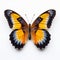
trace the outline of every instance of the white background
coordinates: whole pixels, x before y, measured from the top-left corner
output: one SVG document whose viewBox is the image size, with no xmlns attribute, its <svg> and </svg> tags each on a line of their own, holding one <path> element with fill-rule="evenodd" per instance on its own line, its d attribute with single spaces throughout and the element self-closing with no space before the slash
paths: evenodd
<svg viewBox="0 0 60 60">
<path fill-rule="evenodd" d="M 60 1 L 58 0 L 0 0 L 0 60 L 60 60 Z M 33 22 L 40 14 L 49 9 L 55 9 L 56 11 L 56 15 L 53 21 L 51 28 L 50 27 L 49 31 L 51 35 L 51 40 L 49 44 L 45 49 L 45 50 L 42 51 L 37 48 L 36 47 L 33 43 L 32 40 L 30 42 L 29 39 L 27 43 L 21 51 L 16 50 L 11 44 L 9 40 L 9 35 L 11 32 L 12 31 L 9 27 L 6 19 L 4 15 L 4 10 L 7 10 L 5 9 L 10 9 L 15 11 L 21 15 L 28 23 L 30 22 L 31 24 L 31 20 Z M 27 17 L 29 18 L 26 18 L 25 14 L 27 14 Z M 35 15 L 33 19 L 32 18 L 35 13 Z"/>
</svg>

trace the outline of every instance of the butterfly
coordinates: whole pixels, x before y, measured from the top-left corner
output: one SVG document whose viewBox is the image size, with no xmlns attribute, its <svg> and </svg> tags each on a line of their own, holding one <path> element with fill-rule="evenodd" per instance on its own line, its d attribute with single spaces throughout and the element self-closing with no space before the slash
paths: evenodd
<svg viewBox="0 0 60 60">
<path fill-rule="evenodd" d="M 37 17 L 33 23 L 31 24 L 33 25 L 29 24 L 29 26 L 26 22 L 19 14 L 12 10 L 7 9 L 7 10 L 4 11 L 4 14 L 6 18 L 11 29 L 13 30 L 10 35 L 10 40 L 13 46 L 15 46 L 15 48 L 19 49 L 23 48 L 23 47 L 26 43 L 28 39 L 31 40 L 31 38 L 33 42 L 37 47 L 41 49 L 45 48 L 48 44 L 51 38 L 50 39 L 51 36 L 49 32 L 48 31 L 49 27 L 50 28 L 52 21 L 56 14 L 56 11 L 53 9 L 48 10 L 43 13 Z"/>
</svg>

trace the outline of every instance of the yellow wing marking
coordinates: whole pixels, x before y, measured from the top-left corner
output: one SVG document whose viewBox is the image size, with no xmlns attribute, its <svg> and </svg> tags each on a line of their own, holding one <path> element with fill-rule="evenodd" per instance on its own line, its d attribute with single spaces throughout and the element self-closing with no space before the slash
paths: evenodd
<svg viewBox="0 0 60 60">
<path fill-rule="evenodd" d="M 11 17 L 13 24 L 13 29 L 20 29 L 21 28 L 21 24 L 20 23 L 17 19 L 17 18 L 21 17 L 17 14 L 12 13 L 11 16 Z"/>
<path fill-rule="evenodd" d="M 47 23 L 49 18 L 49 14 L 47 13 L 45 13 L 39 16 L 44 19 L 40 22 L 39 27 L 41 29 L 47 29 Z"/>
</svg>

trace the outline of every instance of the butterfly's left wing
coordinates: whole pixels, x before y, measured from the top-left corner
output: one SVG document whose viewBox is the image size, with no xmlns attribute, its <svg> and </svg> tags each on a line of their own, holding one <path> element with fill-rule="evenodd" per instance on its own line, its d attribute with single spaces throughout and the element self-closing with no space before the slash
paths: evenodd
<svg viewBox="0 0 60 60">
<path fill-rule="evenodd" d="M 41 49 L 44 48 L 45 48 L 45 46 L 49 43 L 50 37 L 50 35 L 48 31 L 47 32 L 48 28 L 50 28 L 53 18 L 55 17 L 56 11 L 52 9 L 49 10 L 41 14 L 33 23 L 31 29 L 31 36 L 34 43 L 37 47 Z"/>
<path fill-rule="evenodd" d="M 11 10 L 5 10 L 4 14 L 5 12 L 5 16 L 7 19 L 8 23 L 10 27 L 10 29 L 11 27 L 13 31 L 11 32 L 10 37 L 11 42 L 13 46 L 16 46 L 14 47 L 20 49 L 21 48 L 25 45 L 28 38 L 28 25 L 22 17 L 17 13 Z"/>
</svg>

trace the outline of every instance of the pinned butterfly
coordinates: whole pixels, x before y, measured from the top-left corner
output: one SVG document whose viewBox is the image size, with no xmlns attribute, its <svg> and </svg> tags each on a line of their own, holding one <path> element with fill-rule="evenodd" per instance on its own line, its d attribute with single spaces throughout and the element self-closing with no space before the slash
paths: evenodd
<svg viewBox="0 0 60 60">
<path fill-rule="evenodd" d="M 37 47 L 41 49 L 45 48 L 45 46 L 47 46 L 50 40 L 50 33 L 48 31 L 49 27 L 50 28 L 52 21 L 56 14 L 56 11 L 52 9 L 51 9 L 49 10 L 48 10 L 43 13 L 37 17 L 35 21 L 34 21 L 32 25 L 30 24 L 28 25 L 24 19 L 17 13 L 11 10 L 5 10 L 4 14 L 5 12 L 5 16 L 7 19 L 8 23 L 10 27 L 10 29 L 11 27 L 13 31 L 11 32 L 10 36 L 10 40 L 13 46 L 15 46 L 15 48 L 19 49 L 23 48 L 23 47 L 26 43 L 28 39 L 31 40 L 32 38 L 32 40 Z"/>
</svg>

